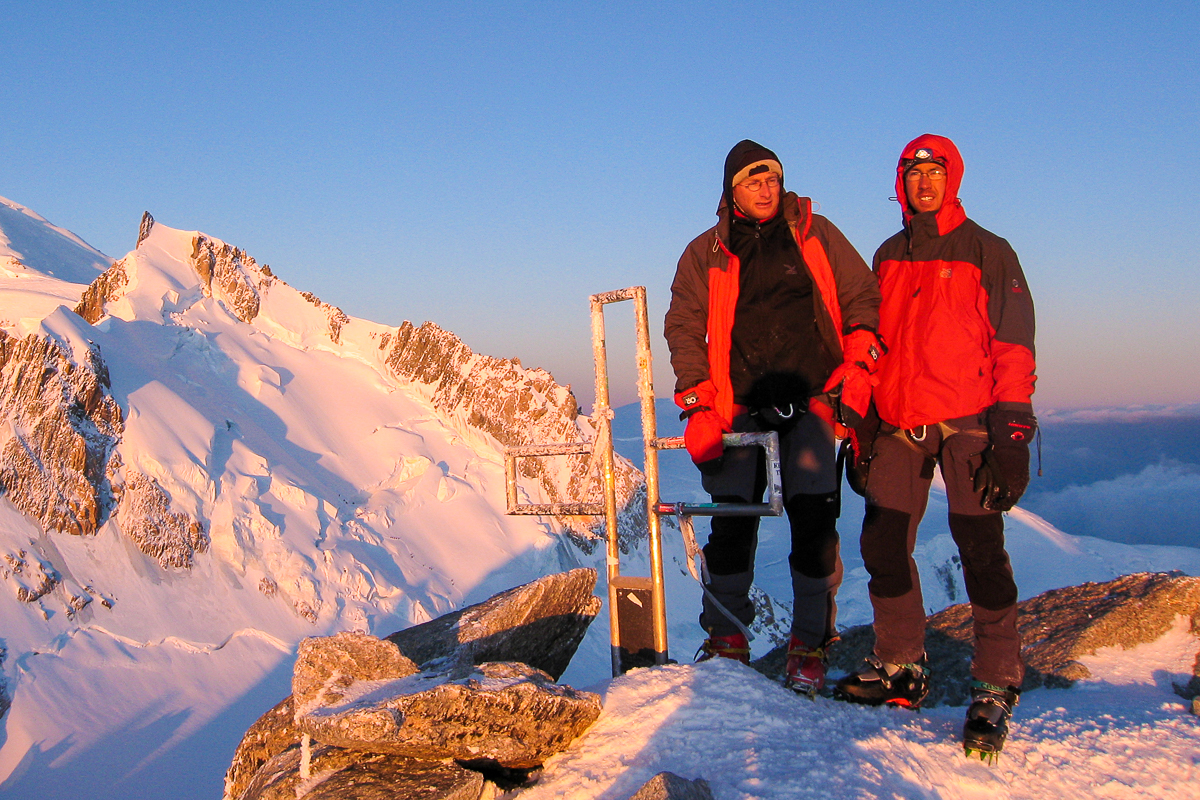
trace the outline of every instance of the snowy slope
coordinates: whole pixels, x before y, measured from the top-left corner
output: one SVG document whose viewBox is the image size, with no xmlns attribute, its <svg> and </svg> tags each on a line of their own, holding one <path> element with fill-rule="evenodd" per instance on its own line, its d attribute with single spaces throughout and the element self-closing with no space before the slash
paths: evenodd
<svg viewBox="0 0 1200 800">
<path fill-rule="evenodd" d="M 33 211 L 0 196 L 0 326 L 16 330 L 22 336 L 59 305 L 73 306 L 89 283 L 111 264 L 111 259 L 93 248 L 73 233 L 52 224 Z"/>
<path fill-rule="evenodd" d="M 121 262 L 127 284 L 94 327 L 64 307 L 51 311 L 35 328 L 76 353 L 96 345 L 107 363 L 114 397 L 124 413 L 124 433 L 116 450 L 123 475 L 144 474 L 169 493 L 173 510 L 202 522 L 208 545 L 188 569 L 165 568 L 138 550 L 111 519 L 94 537 L 45 532 L 0 500 L 0 552 L 11 557 L 0 604 L 11 708 L 5 717 L 0 762 L 0 795 L 143 797 L 187 781 L 161 796 L 219 796 L 227 763 L 244 728 L 289 691 L 291 659 L 300 638 L 354 628 L 385 635 L 544 574 L 578 566 L 579 551 L 567 545 L 555 526 L 536 518 L 505 516 L 502 451 L 483 434 L 467 436 L 439 415 L 416 388 L 403 385 L 383 367 L 380 337 L 395 330 L 354 318 L 343 323 L 337 343 L 330 336 L 330 312 L 281 281 L 264 279 L 258 286 L 259 313 L 247 324 L 232 299 L 204 286 L 189 261 L 196 234 L 159 225 Z M 15 592 L 35 574 L 57 574 L 62 585 L 33 603 L 19 602 Z M 80 612 L 69 606 L 72 593 L 93 598 Z M 10 314 L 29 313 L 17 301 Z"/>
</svg>

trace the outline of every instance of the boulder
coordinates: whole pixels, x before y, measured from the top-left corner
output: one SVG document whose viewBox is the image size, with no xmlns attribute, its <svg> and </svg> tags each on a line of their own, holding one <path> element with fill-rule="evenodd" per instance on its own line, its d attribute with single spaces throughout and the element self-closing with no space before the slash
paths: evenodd
<svg viewBox="0 0 1200 800">
<path fill-rule="evenodd" d="M 485 782 L 482 775 L 451 763 L 423 761 L 390 754 L 367 754 L 324 745 L 313 745 L 305 768 L 303 747 L 295 746 L 277 755 L 263 766 L 240 794 L 230 795 L 236 800 L 384 800 L 403 800 L 408 797 L 423 800 L 478 800 Z"/>
<path fill-rule="evenodd" d="M 479 665 L 470 677 L 454 678 L 449 675 L 424 673 L 392 681 L 358 681 L 345 688 L 336 702 L 313 704 L 297 713 L 297 727 L 321 743 L 373 753 L 389 753 L 430 760 L 449 759 L 498 765 L 512 770 L 537 767 L 550 756 L 564 749 L 599 717 L 601 705 L 598 695 L 555 684 L 549 675 L 524 664 L 509 662 Z"/>
<path fill-rule="evenodd" d="M 1157 640 L 1169 630 L 1178 614 L 1190 618 L 1192 632 L 1200 634 L 1200 578 L 1184 576 L 1180 573 L 1138 573 L 1103 582 L 1051 590 L 1018 604 L 1018 625 L 1023 641 L 1022 654 L 1027 667 L 1023 690 L 1040 686 L 1065 687 L 1091 674 L 1078 659 L 1107 646 L 1132 647 Z M 926 630 L 926 648 L 931 670 L 931 691 L 925 706 L 965 704 L 969 695 L 970 665 L 973 649 L 973 620 L 969 604 L 956 604 L 928 618 Z M 859 667 L 874 645 L 873 629 L 868 625 L 849 628 L 830 650 L 831 672 L 848 672 Z M 781 680 L 786 648 L 778 648 L 753 664 L 766 676 Z"/>
<path fill-rule="evenodd" d="M 303 640 L 300 645 L 292 679 L 293 702 L 298 714 L 303 714 L 308 708 L 336 704 L 343 699 L 342 692 L 358 681 L 385 681 L 406 677 L 420 672 L 416 665 L 402 654 L 393 643 L 359 632 L 343 632 L 329 637 L 314 637 Z"/>
<path fill-rule="evenodd" d="M 594 569 L 580 568 L 563 573 L 553 574 L 496 595 L 483 602 L 404 630 L 387 637 L 408 657 L 425 669 L 448 667 L 458 674 L 465 674 L 476 665 L 488 662 L 511 661 L 521 662 L 546 672 L 556 681 L 566 669 L 588 627 L 601 608 L 601 600 L 592 594 L 598 577 Z"/>
<path fill-rule="evenodd" d="M 629 800 L 713 800 L 713 795 L 707 782 L 703 779 L 689 780 L 670 772 L 662 772 L 655 776 L 638 790 Z"/>
</svg>

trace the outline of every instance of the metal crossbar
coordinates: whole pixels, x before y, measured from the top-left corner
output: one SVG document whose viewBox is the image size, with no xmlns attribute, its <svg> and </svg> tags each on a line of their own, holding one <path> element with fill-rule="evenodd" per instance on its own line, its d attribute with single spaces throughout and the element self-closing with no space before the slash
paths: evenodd
<svg viewBox="0 0 1200 800">
<path fill-rule="evenodd" d="M 686 534 L 691 532 L 691 516 L 782 516 L 783 510 L 778 436 L 775 432 L 725 434 L 722 441 L 728 447 L 757 446 L 764 450 L 768 480 L 767 503 L 664 503 L 659 500 L 658 451 L 684 448 L 683 437 L 658 438 L 645 287 L 638 286 L 590 296 L 596 398 L 593 413 L 597 436 L 590 442 L 525 445 L 507 449 L 505 464 L 508 514 L 604 516 L 607 548 L 607 573 L 613 677 L 634 667 L 668 663 L 660 515 L 677 515 Z M 640 400 L 647 499 L 648 546 L 651 576 L 621 575 L 617 528 L 616 488 L 605 334 L 604 305 L 628 300 L 634 301 L 637 342 L 638 391 Z M 599 460 L 603 483 L 603 502 L 520 503 L 518 497 L 518 459 L 590 454 L 589 473 Z M 692 537 L 689 546 L 689 568 L 695 575 L 690 550 L 696 548 Z"/>
</svg>

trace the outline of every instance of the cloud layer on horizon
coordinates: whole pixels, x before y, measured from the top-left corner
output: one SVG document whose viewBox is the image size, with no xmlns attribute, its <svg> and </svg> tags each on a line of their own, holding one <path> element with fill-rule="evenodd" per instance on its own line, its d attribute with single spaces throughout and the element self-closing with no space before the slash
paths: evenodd
<svg viewBox="0 0 1200 800">
<path fill-rule="evenodd" d="M 1177 545 L 1200 547 L 1200 466 L 1172 460 L 1145 466 L 1141 471 L 1084 485 L 1073 485 L 1054 492 L 1034 494 L 1023 500 L 1021 506 L 1039 515 L 1063 531 L 1074 535 L 1091 536 L 1129 544 Z"/>
</svg>

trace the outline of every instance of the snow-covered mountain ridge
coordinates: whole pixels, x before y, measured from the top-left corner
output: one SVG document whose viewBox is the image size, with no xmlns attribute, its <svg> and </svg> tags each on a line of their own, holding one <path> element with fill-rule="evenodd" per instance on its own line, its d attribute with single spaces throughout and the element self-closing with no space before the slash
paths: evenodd
<svg viewBox="0 0 1200 800">
<path fill-rule="evenodd" d="M 244 251 L 206 234 L 159 225 L 146 215 L 134 251 L 114 262 L 98 254 L 87 283 L 62 281 L 10 247 L 0 255 L 21 262 L 21 277 L 0 277 L 0 482 L 0 572 L 5 691 L 12 702 L 0 742 L 0 794 L 39 773 L 41 789 L 94 757 L 136 771 L 189 739 L 250 693 L 281 694 L 271 679 L 303 636 L 354 629 L 385 635 L 533 578 L 593 561 L 589 519 L 568 528 L 550 519 L 506 516 L 503 452 L 507 445 L 588 439 L 594 432 L 569 391 L 544 371 L 478 354 L 433 323 L 392 327 L 357 319 L 284 282 Z M 523 463 L 522 492 L 531 502 L 549 502 L 600 490 L 583 457 Z M 37 234 L 7 239 L 38 242 L 44 255 L 60 231 L 29 211 L 19 221 Z M 623 460 L 618 469 L 623 504 L 638 496 L 641 475 Z M 11 288 L 32 279 L 54 288 L 31 303 L 29 293 Z M 145 746 L 128 747 L 127 732 L 148 724 Z"/>
</svg>

